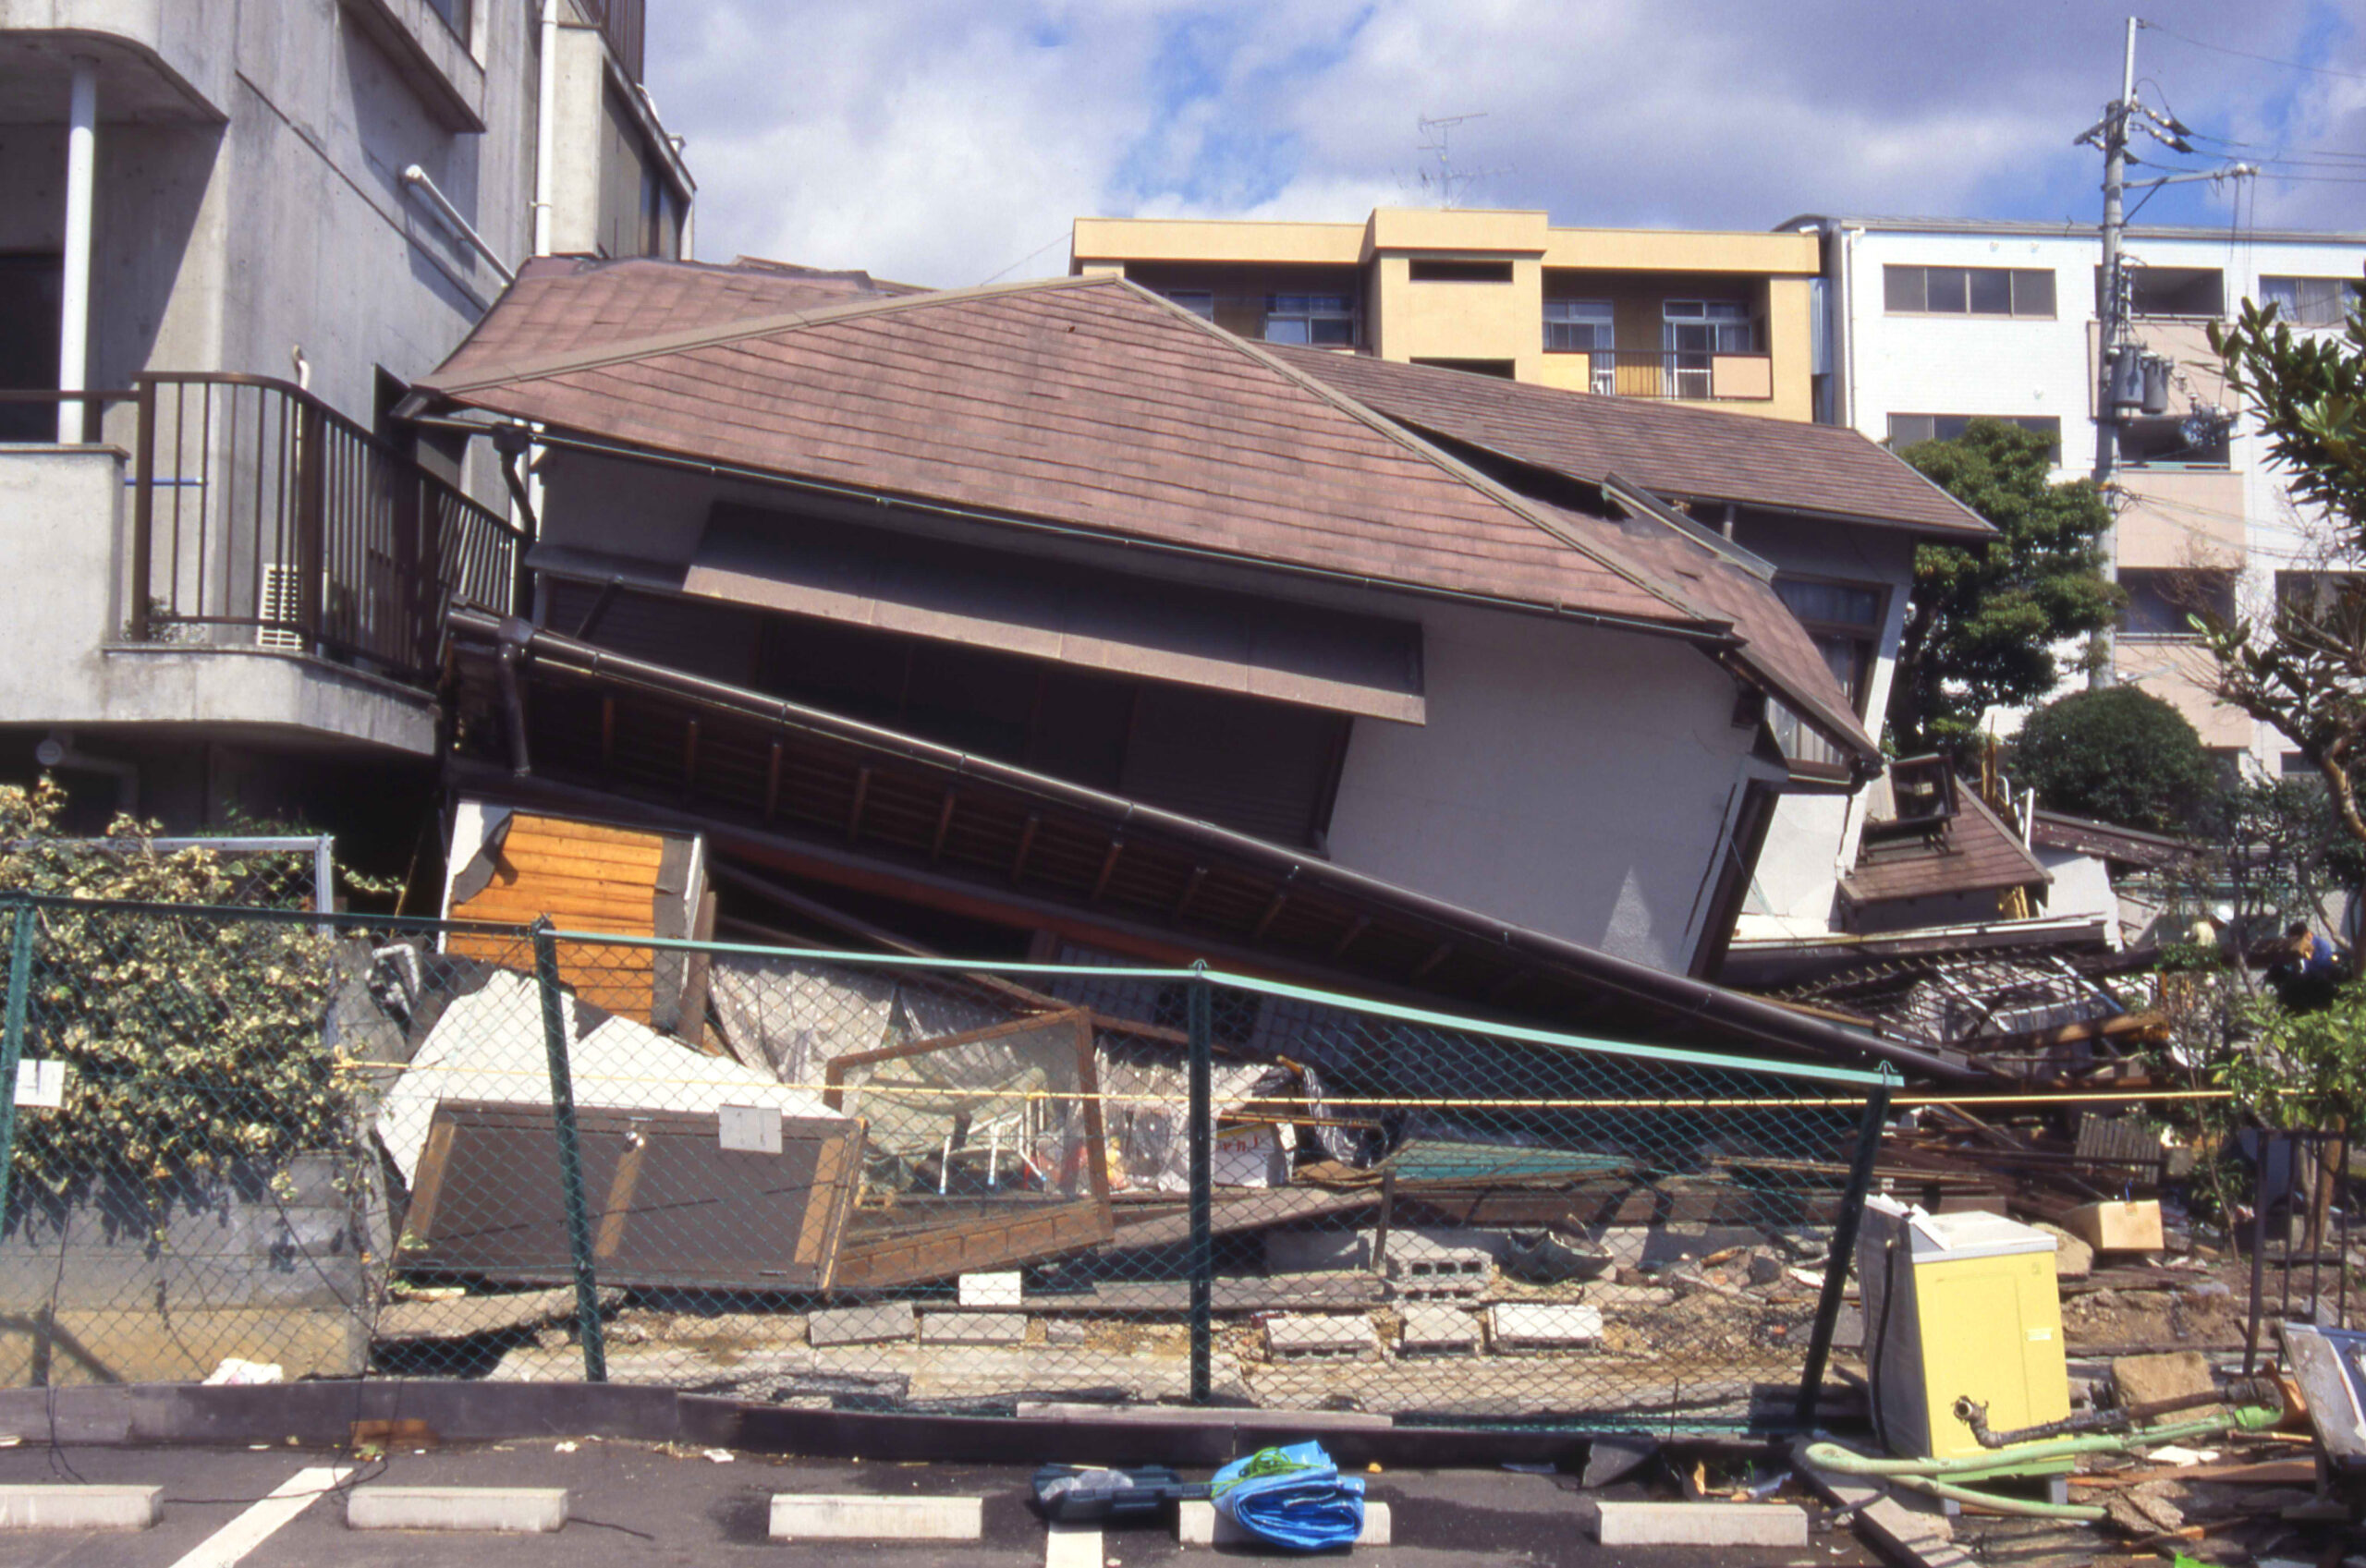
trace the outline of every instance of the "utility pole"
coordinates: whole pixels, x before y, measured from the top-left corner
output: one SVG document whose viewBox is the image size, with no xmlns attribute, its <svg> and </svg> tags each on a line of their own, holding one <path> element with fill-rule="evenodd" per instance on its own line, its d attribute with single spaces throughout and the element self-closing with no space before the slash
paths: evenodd
<svg viewBox="0 0 2366 1568">
<path fill-rule="evenodd" d="M 2122 92 L 2106 112 L 2101 128 L 2105 158 L 2096 389 L 2096 451 L 2092 476 L 2107 504 L 2118 448 L 2119 360 L 2128 346 L 2127 294 L 2122 261 L 2125 177 L 2130 116 L 2133 112 L 2137 18 L 2128 17 L 2126 27 Z M 2114 634 L 2108 626 L 2097 635 L 2101 651 L 2091 674 L 2091 689 L 2102 689 L 2116 685 Z M 2117 582 L 2116 524 L 2106 529 L 2103 541 L 2103 571 L 2106 581 Z"/>
</svg>

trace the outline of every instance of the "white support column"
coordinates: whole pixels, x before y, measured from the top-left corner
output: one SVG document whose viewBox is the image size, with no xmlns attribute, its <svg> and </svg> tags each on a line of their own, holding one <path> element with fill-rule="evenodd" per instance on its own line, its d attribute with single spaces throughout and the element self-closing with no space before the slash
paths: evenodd
<svg viewBox="0 0 2366 1568">
<path fill-rule="evenodd" d="M 94 60 L 79 56 L 73 60 L 69 96 L 65 226 L 62 265 L 59 390 L 77 393 L 88 388 L 89 340 L 97 104 L 97 67 Z M 83 441 L 83 402 L 72 399 L 58 404 L 58 442 L 65 445 Z"/>
</svg>

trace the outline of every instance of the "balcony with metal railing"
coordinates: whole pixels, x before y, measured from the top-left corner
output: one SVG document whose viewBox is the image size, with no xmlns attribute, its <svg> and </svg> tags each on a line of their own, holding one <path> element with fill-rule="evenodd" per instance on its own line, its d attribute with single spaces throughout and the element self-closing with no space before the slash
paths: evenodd
<svg viewBox="0 0 2366 1568">
<path fill-rule="evenodd" d="M 1771 356 L 1767 353 L 1677 349 L 1652 350 L 1589 349 L 1547 349 L 1556 359 L 1582 359 L 1589 362 L 1585 375 L 1574 383 L 1601 395 L 1677 401 L 1719 402 L 1763 402 L 1774 395 Z"/>
<path fill-rule="evenodd" d="M 519 603 L 524 541 L 511 523 L 303 390 L 282 381 L 223 373 L 166 373 L 139 377 L 132 389 L 83 394 L 87 435 L 99 431 L 98 405 L 118 406 L 107 426 L 131 444 L 0 445 L 0 507 L 15 525 L 0 531 L 0 615 L 23 634 L 23 657 L 0 675 L 0 723 L 100 724 L 175 723 L 225 729 L 271 727 L 423 754 L 431 749 L 446 611 L 459 603 L 507 613 Z"/>
</svg>

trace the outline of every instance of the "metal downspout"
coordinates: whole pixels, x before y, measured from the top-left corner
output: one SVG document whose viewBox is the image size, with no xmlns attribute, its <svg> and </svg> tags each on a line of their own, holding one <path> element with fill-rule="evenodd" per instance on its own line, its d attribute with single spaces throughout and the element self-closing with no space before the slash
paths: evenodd
<svg viewBox="0 0 2366 1568">
<path fill-rule="evenodd" d="M 73 58 L 69 95 L 59 344 L 58 385 L 60 392 L 76 393 L 88 388 L 97 106 L 97 61 L 79 56 Z M 60 444 L 76 444 L 85 441 L 85 403 L 79 399 L 61 400 L 57 407 L 57 440 Z"/>
</svg>

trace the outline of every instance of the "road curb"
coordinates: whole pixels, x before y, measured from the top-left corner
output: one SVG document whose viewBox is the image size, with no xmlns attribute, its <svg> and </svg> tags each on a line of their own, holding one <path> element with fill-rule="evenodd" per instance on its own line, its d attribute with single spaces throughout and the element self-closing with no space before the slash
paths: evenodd
<svg viewBox="0 0 2366 1568">
<path fill-rule="evenodd" d="M 161 1487 L 111 1485 L 35 1484 L 0 1486 L 0 1530 L 137 1531 L 152 1527 L 161 1516 Z"/>
<path fill-rule="evenodd" d="M 771 1500 L 769 1537 L 776 1540 L 981 1540 L 982 1534 L 982 1498 L 948 1496 L 907 1497 L 775 1493 Z"/>
<path fill-rule="evenodd" d="M 348 1498 L 346 1522 L 349 1528 L 522 1534 L 556 1532 L 565 1526 L 568 1512 L 568 1491 L 562 1488 L 398 1487 L 374 1486 L 356 1489 Z"/>
</svg>

